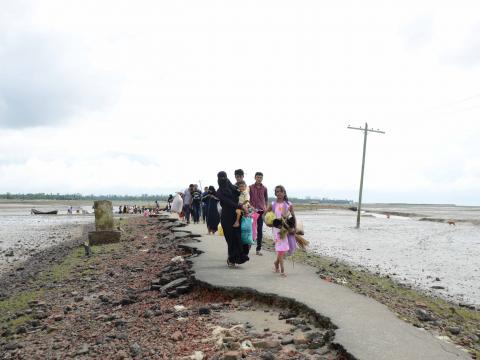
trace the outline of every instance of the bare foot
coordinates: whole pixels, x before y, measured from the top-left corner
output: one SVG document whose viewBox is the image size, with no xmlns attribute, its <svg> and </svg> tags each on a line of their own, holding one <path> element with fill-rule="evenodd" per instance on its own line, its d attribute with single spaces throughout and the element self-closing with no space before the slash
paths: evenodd
<svg viewBox="0 0 480 360">
<path fill-rule="evenodd" d="M 279 272 L 279 268 L 277 264 L 274 263 L 274 266 L 272 270 L 273 272 L 278 273 Z"/>
<path fill-rule="evenodd" d="M 237 228 L 241 225 L 237 222 L 235 222 L 233 225 L 234 228 Z"/>
<path fill-rule="evenodd" d="M 288 276 L 284 273 L 281 273 L 280 276 L 282 277 L 286 277 Z"/>
<path fill-rule="evenodd" d="M 257 250 L 256 255 L 260 256 L 263 256 L 263 254 L 259 251 L 258 252 Z"/>
</svg>

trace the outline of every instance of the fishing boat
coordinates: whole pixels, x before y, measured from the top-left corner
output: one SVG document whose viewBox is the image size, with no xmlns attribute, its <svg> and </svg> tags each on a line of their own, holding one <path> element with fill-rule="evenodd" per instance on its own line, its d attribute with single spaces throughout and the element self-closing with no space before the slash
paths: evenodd
<svg viewBox="0 0 480 360">
<path fill-rule="evenodd" d="M 38 215 L 56 215 L 58 212 L 58 210 L 46 211 L 40 211 L 35 209 L 31 209 L 31 214 Z"/>
</svg>

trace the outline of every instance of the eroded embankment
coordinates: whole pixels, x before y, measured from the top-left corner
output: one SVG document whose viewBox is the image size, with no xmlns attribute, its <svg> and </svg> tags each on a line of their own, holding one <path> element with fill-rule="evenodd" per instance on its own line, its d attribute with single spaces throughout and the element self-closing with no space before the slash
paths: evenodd
<svg viewBox="0 0 480 360">
<path fill-rule="evenodd" d="M 287 299 L 276 298 L 272 295 L 251 292 L 247 289 L 214 289 L 195 281 L 191 266 L 191 258 L 199 255 L 183 243 L 192 240 L 192 235 L 179 229 L 183 224 L 167 219 L 135 217 L 116 223 L 123 231 L 121 243 L 92 247 L 93 255 L 87 258 L 79 241 L 70 247 L 51 249 L 49 254 L 17 271 L 11 276 L 7 275 L 3 281 L 8 286 L 0 303 L 0 357 L 7 359 L 60 359 L 71 357 L 82 359 L 94 358 L 111 359 L 143 358 L 154 359 L 238 359 L 242 357 L 249 359 L 323 359 L 345 359 L 349 357 L 333 345 L 334 329 L 328 320 Z M 232 323 L 227 314 L 242 313 L 247 320 L 249 314 L 260 309 L 285 323 L 285 329 L 255 328 L 254 321 Z"/>
</svg>

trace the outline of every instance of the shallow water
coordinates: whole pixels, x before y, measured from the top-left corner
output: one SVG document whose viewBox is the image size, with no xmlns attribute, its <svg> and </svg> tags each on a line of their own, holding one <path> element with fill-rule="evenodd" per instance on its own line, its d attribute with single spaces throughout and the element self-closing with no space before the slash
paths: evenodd
<svg viewBox="0 0 480 360">
<path fill-rule="evenodd" d="M 476 221 L 480 220 L 480 207 L 472 206 L 439 205 L 421 205 L 399 204 L 368 204 L 361 208 L 370 211 L 387 211 L 414 214 L 418 217 L 423 217 L 437 219 L 454 219 L 462 221 Z"/>
<path fill-rule="evenodd" d="M 420 221 L 416 218 L 392 216 L 388 219 L 385 215 L 361 216 L 361 229 L 355 229 L 356 213 L 345 210 L 320 210 L 309 212 L 298 212 L 298 217 L 304 221 L 305 237 L 311 241 L 311 250 L 320 254 L 340 259 L 354 265 L 365 267 L 374 272 L 391 275 L 402 282 L 407 282 L 419 288 L 436 293 L 451 300 L 480 305 L 480 226 L 469 223 L 457 223 L 456 227 L 443 223 Z M 444 211 L 421 209 L 423 214 L 438 218 L 442 212 L 450 218 L 460 219 L 462 214 L 451 209 Z M 444 286 L 445 290 L 433 290 L 431 286 Z M 404 206 L 403 211 L 419 212 Z M 475 217 L 469 208 L 468 217 Z"/>
<path fill-rule="evenodd" d="M 38 251 L 58 244 L 62 242 L 71 240 L 82 235 L 84 224 L 94 224 L 94 214 L 52 215 L 30 215 L 30 209 L 33 207 L 43 211 L 53 210 L 52 206 L 34 206 L 27 204 L 14 205 L 10 204 L 2 204 L 0 207 L 0 272 L 11 268 L 17 264 L 19 260 L 23 260 L 35 255 Z M 67 207 L 56 206 L 55 209 L 60 210 L 59 214 L 66 213 Z M 13 251 L 13 256 L 6 255 Z"/>
</svg>

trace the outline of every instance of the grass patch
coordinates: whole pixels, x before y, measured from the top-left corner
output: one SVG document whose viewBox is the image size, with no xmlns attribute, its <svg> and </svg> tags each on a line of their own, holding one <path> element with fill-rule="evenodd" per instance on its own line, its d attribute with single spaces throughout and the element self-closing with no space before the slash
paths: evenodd
<svg viewBox="0 0 480 360">
<path fill-rule="evenodd" d="M 107 252 L 116 252 L 120 246 L 120 243 L 109 244 L 92 246 L 91 248 L 93 255 L 89 257 L 85 257 L 85 252 L 83 246 L 76 247 L 59 263 L 54 265 L 48 270 L 41 273 L 36 281 L 43 282 L 52 281 L 61 282 L 72 277 L 80 272 L 86 275 L 92 272 L 88 267 L 98 262 L 98 258 L 94 255 L 99 254 L 103 254 Z"/>
<path fill-rule="evenodd" d="M 29 308 L 29 302 L 35 300 L 42 298 L 44 294 L 44 290 L 36 290 L 32 291 L 25 291 L 0 301 L 0 322 L 5 322 L 7 318 L 17 312 L 22 311 Z M 29 319 L 23 319 L 25 320 L 20 322 L 22 323 Z M 13 320 L 14 323 L 20 318 Z M 27 316 L 23 316 L 21 317 L 27 318 Z"/>
<path fill-rule="evenodd" d="M 24 315 L 12 320 L 10 320 L 9 325 L 14 328 L 15 328 L 24 324 L 28 321 L 33 319 L 34 318 L 30 315 Z"/>
</svg>

